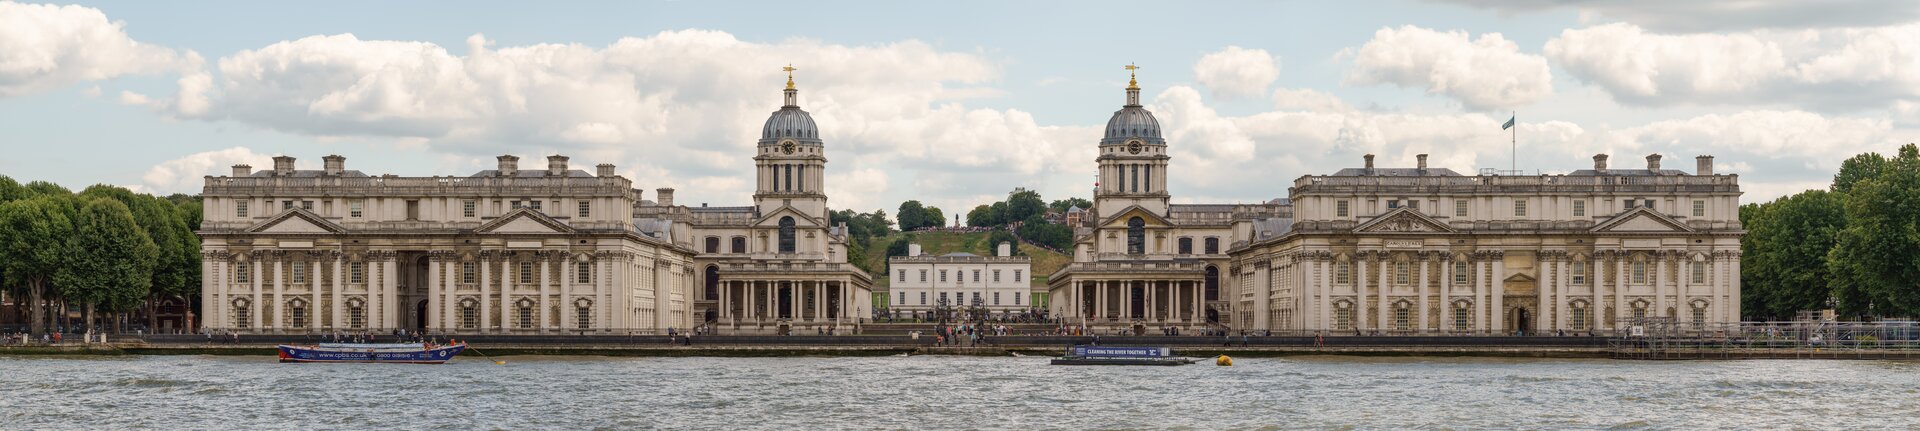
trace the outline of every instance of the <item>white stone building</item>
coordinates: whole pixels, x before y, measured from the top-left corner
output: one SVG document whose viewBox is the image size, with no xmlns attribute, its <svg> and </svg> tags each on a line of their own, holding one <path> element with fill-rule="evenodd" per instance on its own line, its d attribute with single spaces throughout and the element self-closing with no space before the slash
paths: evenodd
<svg viewBox="0 0 1920 431">
<path fill-rule="evenodd" d="M 598 165 L 596 174 L 569 169 L 567 156 L 549 156 L 547 169 L 519 170 L 516 156 L 500 156 L 498 168 L 464 176 L 403 177 L 386 175 L 376 177 L 345 169 L 345 157 L 326 156 L 323 170 L 295 170 L 293 157 L 280 156 L 273 169 L 253 172 L 250 166 L 234 165 L 232 176 L 208 177 L 203 192 L 204 221 L 202 226 L 204 327 L 208 329 L 282 333 L 407 329 L 446 333 L 569 333 L 652 332 L 692 325 L 693 253 L 661 225 L 633 220 L 631 206 L 638 196 L 628 180 L 615 175 L 613 165 Z"/>
<path fill-rule="evenodd" d="M 993 315 L 1008 315 L 1028 311 L 1032 306 L 1030 298 L 1032 290 L 1028 277 L 1031 273 L 1031 257 L 1013 256 L 1010 243 L 997 244 L 995 256 L 980 256 L 967 253 L 952 253 L 936 256 L 923 254 L 918 244 L 910 244 L 907 256 L 889 257 L 889 266 L 891 273 L 889 310 L 903 317 L 924 317 L 944 303 L 953 310 L 980 306 Z"/>
</svg>

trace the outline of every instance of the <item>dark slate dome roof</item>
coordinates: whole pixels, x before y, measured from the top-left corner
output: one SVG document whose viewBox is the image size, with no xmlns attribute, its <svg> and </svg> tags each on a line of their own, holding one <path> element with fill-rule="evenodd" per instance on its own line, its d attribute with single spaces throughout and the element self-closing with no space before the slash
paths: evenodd
<svg viewBox="0 0 1920 431">
<path fill-rule="evenodd" d="M 772 113 L 763 127 L 763 140 L 772 140 L 785 138 L 808 139 L 818 139 L 818 128 L 809 113 L 795 106 L 787 106 Z"/>
<path fill-rule="evenodd" d="M 1151 112 L 1139 106 L 1128 106 L 1115 112 L 1107 124 L 1103 141 L 1114 140 L 1124 140 L 1128 138 L 1138 138 L 1158 142 L 1161 138 L 1161 131 L 1159 123 Z"/>
</svg>

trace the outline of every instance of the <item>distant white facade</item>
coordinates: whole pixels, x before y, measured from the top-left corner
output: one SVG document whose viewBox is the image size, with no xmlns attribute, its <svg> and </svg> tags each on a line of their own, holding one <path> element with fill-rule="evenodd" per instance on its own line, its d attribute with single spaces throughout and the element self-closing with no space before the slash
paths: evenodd
<svg viewBox="0 0 1920 431">
<path fill-rule="evenodd" d="M 967 253 L 951 253 L 937 256 L 923 255 L 918 244 L 909 245 L 909 255 L 888 258 L 891 272 L 889 310 L 904 316 L 920 316 L 934 310 L 942 304 L 954 309 L 966 309 L 977 305 L 997 315 L 1030 311 L 1032 291 L 1028 280 L 1031 275 L 1031 259 L 1026 256 L 1012 256 L 1010 244 L 1003 243 L 996 246 L 996 256 L 980 256 Z"/>
</svg>

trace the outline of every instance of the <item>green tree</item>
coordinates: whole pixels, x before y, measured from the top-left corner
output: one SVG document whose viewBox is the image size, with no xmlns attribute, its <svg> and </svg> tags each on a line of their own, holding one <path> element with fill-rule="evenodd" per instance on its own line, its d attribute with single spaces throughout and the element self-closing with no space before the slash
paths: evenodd
<svg viewBox="0 0 1920 431">
<path fill-rule="evenodd" d="M 1845 160 L 1836 174 L 1831 187 L 1833 191 L 1844 194 L 1849 193 L 1855 184 L 1863 180 L 1877 177 L 1887 165 L 1889 159 L 1877 153 L 1864 153 Z"/>
<path fill-rule="evenodd" d="M 1845 226 L 1845 211 L 1841 194 L 1822 190 L 1811 190 L 1763 204 L 1751 204 L 1741 208 L 1742 222 L 1748 232 L 1742 239 L 1742 307 L 1746 315 L 1771 320 L 1792 319 L 1799 311 L 1825 309 L 1834 294 L 1829 282 L 1832 277 L 1824 258 L 1835 244 L 1835 238 Z"/>
<path fill-rule="evenodd" d="M 1843 313 L 1855 315 L 1910 316 L 1920 312 L 1920 173 L 1920 147 L 1909 144 L 1900 148 L 1897 156 L 1889 159 L 1876 175 L 1853 181 L 1846 189 L 1845 206 L 1846 220 L 1833 248 L 1827 255 L 1827 263 L 1833 274 L 1834 292 Z"/>
<path fill-rule="evenodd" d="M 1047 223 L 1037 214 L 1024 221 L 1016 233 L 1025 240 L 1051 248 L 1059 252 L 1066 252 L 1072 248 L 1072 229 L 1062 225 Z"/>
<path fill-rule="evenodd" d="M 1018 237 L 1004 229 L 996 229 L 990 232 L 987 243 L 990 253 L 997 253 L 997 246 L 1002 243 L 1007 243 L 1011 245 L 1013 255 L 1017 256 L 1026 254 L 1018 247 L 1021 243 Z"/>
<path fill-rule="evenodd" d="M 180 217 L 179 209 L 168 199 L 133 193 L 121 187 L 105 185 L 95 185 L 82 191 L 80 196 L 109 198 L 120 202 L 130 209 L 134 219 L 158 250 L 151 272 L 150 291 L 144 293 L 148 305 L 157 305 L 161 298 L 178 298 L 188 302 L 198 288 L 199 256 L 198 239 Z M 158 327 L 156 310 L 149 310 L 149 327 Z"/>
<path fill-rule="evenodd" d="M 992 215 L 992 205 L 981 204 L 977 206 L 972 210 L 967 213 L 966 218 L 967 225 L 973 227 L 986 227 L 995 225 Z"/>
<path fill-rule="evenodd" d="M 29 197 L 29 191 L 23 186 L 10 177 L 0 175 L 0 204 L 22 199 Z"/>
<path fill-rule="evenodd" d="M 1055 212 L 1066 213 L 1070 207 L 1078 207 L 1084 209 L 1089 209 L 1093 206 L 1091 202 L 1081 198 L 1075 197 L 1071 197 L 1064 199 L 1054 201 L 1048 204 L 1049 209 Z"/>
<path fill-rule="evenodd" d="M 925 217 L 923 220 L 925 227 L 943 227 L 947 225 L 947 220 L 941 209 L 937 207 L 927 207 Z"/>
<path fill-rule="evenodd" d="M 927 226 L 928 214 L 927 208 L 920 202 L 916 200 L 909 200 L 901 204 L 897 216 L 898 226 L 901 231 L 912 231 L 921 227 Z"/>
<path fill-rule="evenodd" d="M 73 235 L 66 239 L 65 249 L 70 250 L 63 263 L 53 275 L 54 284 L 65 299 L 87 304 L 88 320 L 93 320 L 93 311 L 99 309 L 114 312 L 130 311 L 145 299 L 153 281 L 153 273 L 161 251 L 136 221 L 133 212 L 120 201 L 103 197 L 80 197 L 81 201 L 73 218 Z"/>
<path fill-rule="evenodd" d="M 74 197 L 54 194 L 33 197 L 0 204 L 0 254 L 6 257 L 0 260 L 0 272 L 4 272 L 4 279 L 16 286 L 16 291 L 24 290 L 28 300 L 30 332 L 34 335 L 44 334 L 48 317 L 43 303 L 55 293 L 52 289 L 56 273 L 62 270 L 69 256 L 68 239 L 74 237 Z"/>
<path fill-rule="evenodd" d="M 1007 201 L 1007 213 L 1003 219 L 1007 221 L 1024 220 L 1032 216 L 1042 214 L 1047 210 L 1047 205 L 1036 191 L 1024 190 L 1011 194 Z"/>
</svg>

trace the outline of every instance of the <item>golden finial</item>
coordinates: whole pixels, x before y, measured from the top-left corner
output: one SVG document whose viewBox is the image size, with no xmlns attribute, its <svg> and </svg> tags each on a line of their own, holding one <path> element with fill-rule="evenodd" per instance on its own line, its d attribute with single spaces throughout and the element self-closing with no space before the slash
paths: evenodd
<svg viewBox="0 0 1920 431">
<path fill-rule="evenodd" d="M 786 85 L 786 89 L 795 89 L 795 85 L 793 79 L 793 72 L 797 69 L 790 64 L 782 68 L 788 75 L 788 79 Z"/>
<path fill-rule="evenodd" d="M 1137 77 L 1135 71 L 1140 68 L 1132 63 L 1127 64 L 1124 68 L 1129 71 L 1130 79 L 1128 89 L 1138 89 L 1137 82 Z"/>
</svg>

